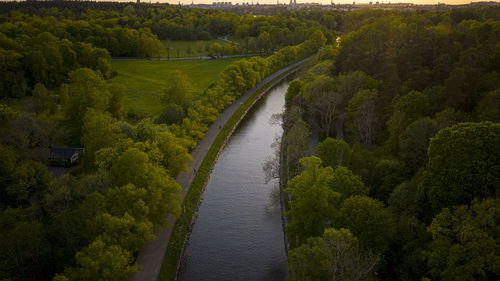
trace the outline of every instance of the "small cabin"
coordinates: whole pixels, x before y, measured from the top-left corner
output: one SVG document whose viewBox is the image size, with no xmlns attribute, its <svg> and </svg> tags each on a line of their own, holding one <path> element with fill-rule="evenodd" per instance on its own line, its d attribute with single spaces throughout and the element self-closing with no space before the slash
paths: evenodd
<svg viewBox="0 0 500 281">
<path fill-rule="evenodd" d="M 84 148 L 64 148 L 52 147 L 50 148 L 49 161 L 51 166 L 60 166 L 67 167 L 72 166 L 78 164 L 83 154 Z"/>
</svg>

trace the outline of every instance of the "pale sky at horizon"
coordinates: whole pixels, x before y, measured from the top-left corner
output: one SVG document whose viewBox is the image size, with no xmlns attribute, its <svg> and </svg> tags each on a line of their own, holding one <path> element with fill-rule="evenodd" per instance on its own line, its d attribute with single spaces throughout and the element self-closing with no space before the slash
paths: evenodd
<svg viewBox="0 0 500 281">
<path fill-rule="evenodd" d="M 426 4 L 436 4 L 441 3 L 453 5 L 464 4 L 468 4 L 472 2 L 490 2 L 487 0 L 483 1 L 457 0 L 402 0 L 384 1 L 378 0 L 380 4 L 381 3 L 412 3 L 421 5 Z M 194 4 L 211 4 L 214 2 L 230 2 L 234 5 L 238 3 L 251 3 L 252 0 L 194 0 Z M 151 2 L 154 3 L 158 2 L 162 3 L 177 4 L 180 2 L 181 4 L 186 5 L 191 4 L 191 0 L 151 0 Z M 299 3 L 321 3 L 324 5 L 329 5 L 331 0 L 295 0 Z M 276 4 L 276 0 L 253 0 L 254 3 L 265 4 Z M 345 0 L 333 0 L 333 3 L 338 4 L 350 4 L 354 1 Z M 357 0 L 356 3 L 361 4 L 366 4 L 370 2 L 375 3 L 377 0 Z M 108 0 L 114 2 L 136 2 L 136 0 Z M 279 0 L 280 4 L 284 3 L 288 4 L 291 0 Z M 150 0 L 141 0 L 141 2 L 149 3 Z M 99 1 L 109 1 L 107 0 L 96 0 Z M 493 2 L 499 2 L 499 0 L 495 1 L 490 1 Z"/>
<path fill-rule="evenodd" d="M 406 1 L 402 0 L 384 1 L 378 0 L 380 4 L 381 3 L 412 3 L 421 5 L 424 4 L 436 4 L 441 3 L 453 5 L 464 4 L 468 4 L 472 2 L 490 2 L 488 1 L 481 1 L 459 0 L 422 0 Z M 252 0 L 194 0 L 194 4 L 211 4 L 214 2 L 232 2 L 233 5 L 237 3 L 251 3 Z M 297 3 L 321 3 L 325 5 L 330 4 L 330 0 L 297 0 Z M 152 3 L 160 2 L 161 3 L 178 4 L 179 0 L 151 0 Z M 258 1 L 259 4 L 276 4 L 276 0 L 253 0 L 255 5 Z M 338 4 L 350 4 L 354 1 L 342 0 L 333 0 L 333 3 Z M 359 0 L 355 3 L 366 4 L 370 2 L 375 3 L 377 0 Z M 186 4 L 191 4 L 191 0 L 180 0 L 180 4 L 188 5 Z M 289 4 L 289 0 L 279 0 L 280 4 L 285 3 Z M 121 2 L 134 2 L 136 1 L 123 0 L 118 1 Z M 141 2 L 149 3 L 149 0 L 141 0 Z M 494 2 L 500 2 L 498 1 L 491 1 Z"/>
</svg>

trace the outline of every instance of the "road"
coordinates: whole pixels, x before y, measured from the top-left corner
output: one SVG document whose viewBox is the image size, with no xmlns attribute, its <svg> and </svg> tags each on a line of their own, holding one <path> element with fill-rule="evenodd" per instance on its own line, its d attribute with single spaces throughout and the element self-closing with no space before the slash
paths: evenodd
<svg viewBox="0 0 500 281">
<path fill-rule="evenodd" d="M 260 56 L 267 55 L 264 53 L 254 53 L 252 54 L 228 55 L 226 56 L 216 56 L 215 58 L 210 56 L 205 56 L 187 57 L 175 58 L 153 57 L 112 57 L 111 61 L 166 61 L 187 60 L 202 60 L 215 59 L 234 58 L 241 57 Z"/>
<path fill-rule="evenodd" d="M 251 89 L 244 94 L 229 106 L 209 128 L 204 137 L 198 144 L 191 154 L 194 161 L 190 162 L 188 172 L 181 172 L 176 179 L 182 188 L 182 196 L 185 197 L 193 181 L 195 175 L 194 170 L 198 170 L 205 156 L 218 135 L 220 130 L 243 103 L 260 89 L 260 88 L 280 75 L 300 65 L 314 57 L 315 56 L 311 56 L 292 65 L 284 68 L 267 77 Z M 138 273 L 131 276 L 131 281 L 156 281 L 159 275 L 167 247 L 175 225 L 175 216 L 169 216 L 168 221 L 168 226 L 156 234 L 156 239 L 145 244 L 138 254 L 137 262 L 141 267 Z"/>
</svg>

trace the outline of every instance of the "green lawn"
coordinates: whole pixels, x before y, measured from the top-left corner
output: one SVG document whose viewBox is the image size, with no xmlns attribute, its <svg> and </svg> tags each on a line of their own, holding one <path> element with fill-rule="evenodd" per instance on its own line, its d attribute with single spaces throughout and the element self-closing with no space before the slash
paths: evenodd
<svg viewBox="0 0 500 281">
<path fill-rule="evenodd" d="M 203 40 L 193 41 L 175 41 L 169 40 L 163 41 L 165 48 L 171 48 L 169 53 L 170 57 L 194 57 L 202 55 L 207 55 L 207 47 L 214 43 L 218 43 L 223 46 L 229 44 L 225 41 L 220 39 L 216 39 L 212 40 L 208 40 L 202 41 Z"/>
<path fill-rule="evenodd" d="M 161 112 L 163 107 L 160 97 L 166 85 L 166 77 L 175 70 L 179 70 L 188 76 L 191 80 L 195 88 L 200 92 L 218 79 L 219 75 L 226 66 L 241 58 L 233 58 L 229 59 L 203 60 L 156 61 L 158 60 L 132 61 L 112 61 L 112 68 L 117 71 L 118 75 L 107 82 L 112 83 L 118 83 L 124 85 L 127 89 L 128 98 L 126 101 L 126 107 L 128 111 L 142 116 L 158 116 Z"/>
</svg>

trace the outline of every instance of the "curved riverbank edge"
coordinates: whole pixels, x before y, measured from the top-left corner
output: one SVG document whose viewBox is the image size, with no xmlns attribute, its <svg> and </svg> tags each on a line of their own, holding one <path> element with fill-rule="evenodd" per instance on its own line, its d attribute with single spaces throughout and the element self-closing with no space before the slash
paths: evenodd
<svg viewBox="0 0 500 281">
<path fill-rule="evenodd" d="M 299 69 L 317 55 L 313 55 L 294 64 L 284 68 L 267 77 L 235 101 L 232 105 L 228 107 L 210 127 L 205 136 L 191 153 L 194 161 L 189 163 L 189 172 L 181 172 L 175 180 L 182 186 L 183 206 L 183 214 L 176 219 L 175 216 L 169 216 L 167 220 L 168 226 L 157 232 L 156 239 L 145 244 L 138 255 L 137 262 L 141 267 L 138 273 L 131 276 L 130 281 L 139 281 L 174 280 L 178 263 L 185 239 L 192 221 L 194 214 L 202 200 L 202 190 L 208 182 L 212 167 L 216 162 L 219 152 L 236 127 L 243 115 L 247 113 L 251 106 L 274 86 Z"/>
</svg>

